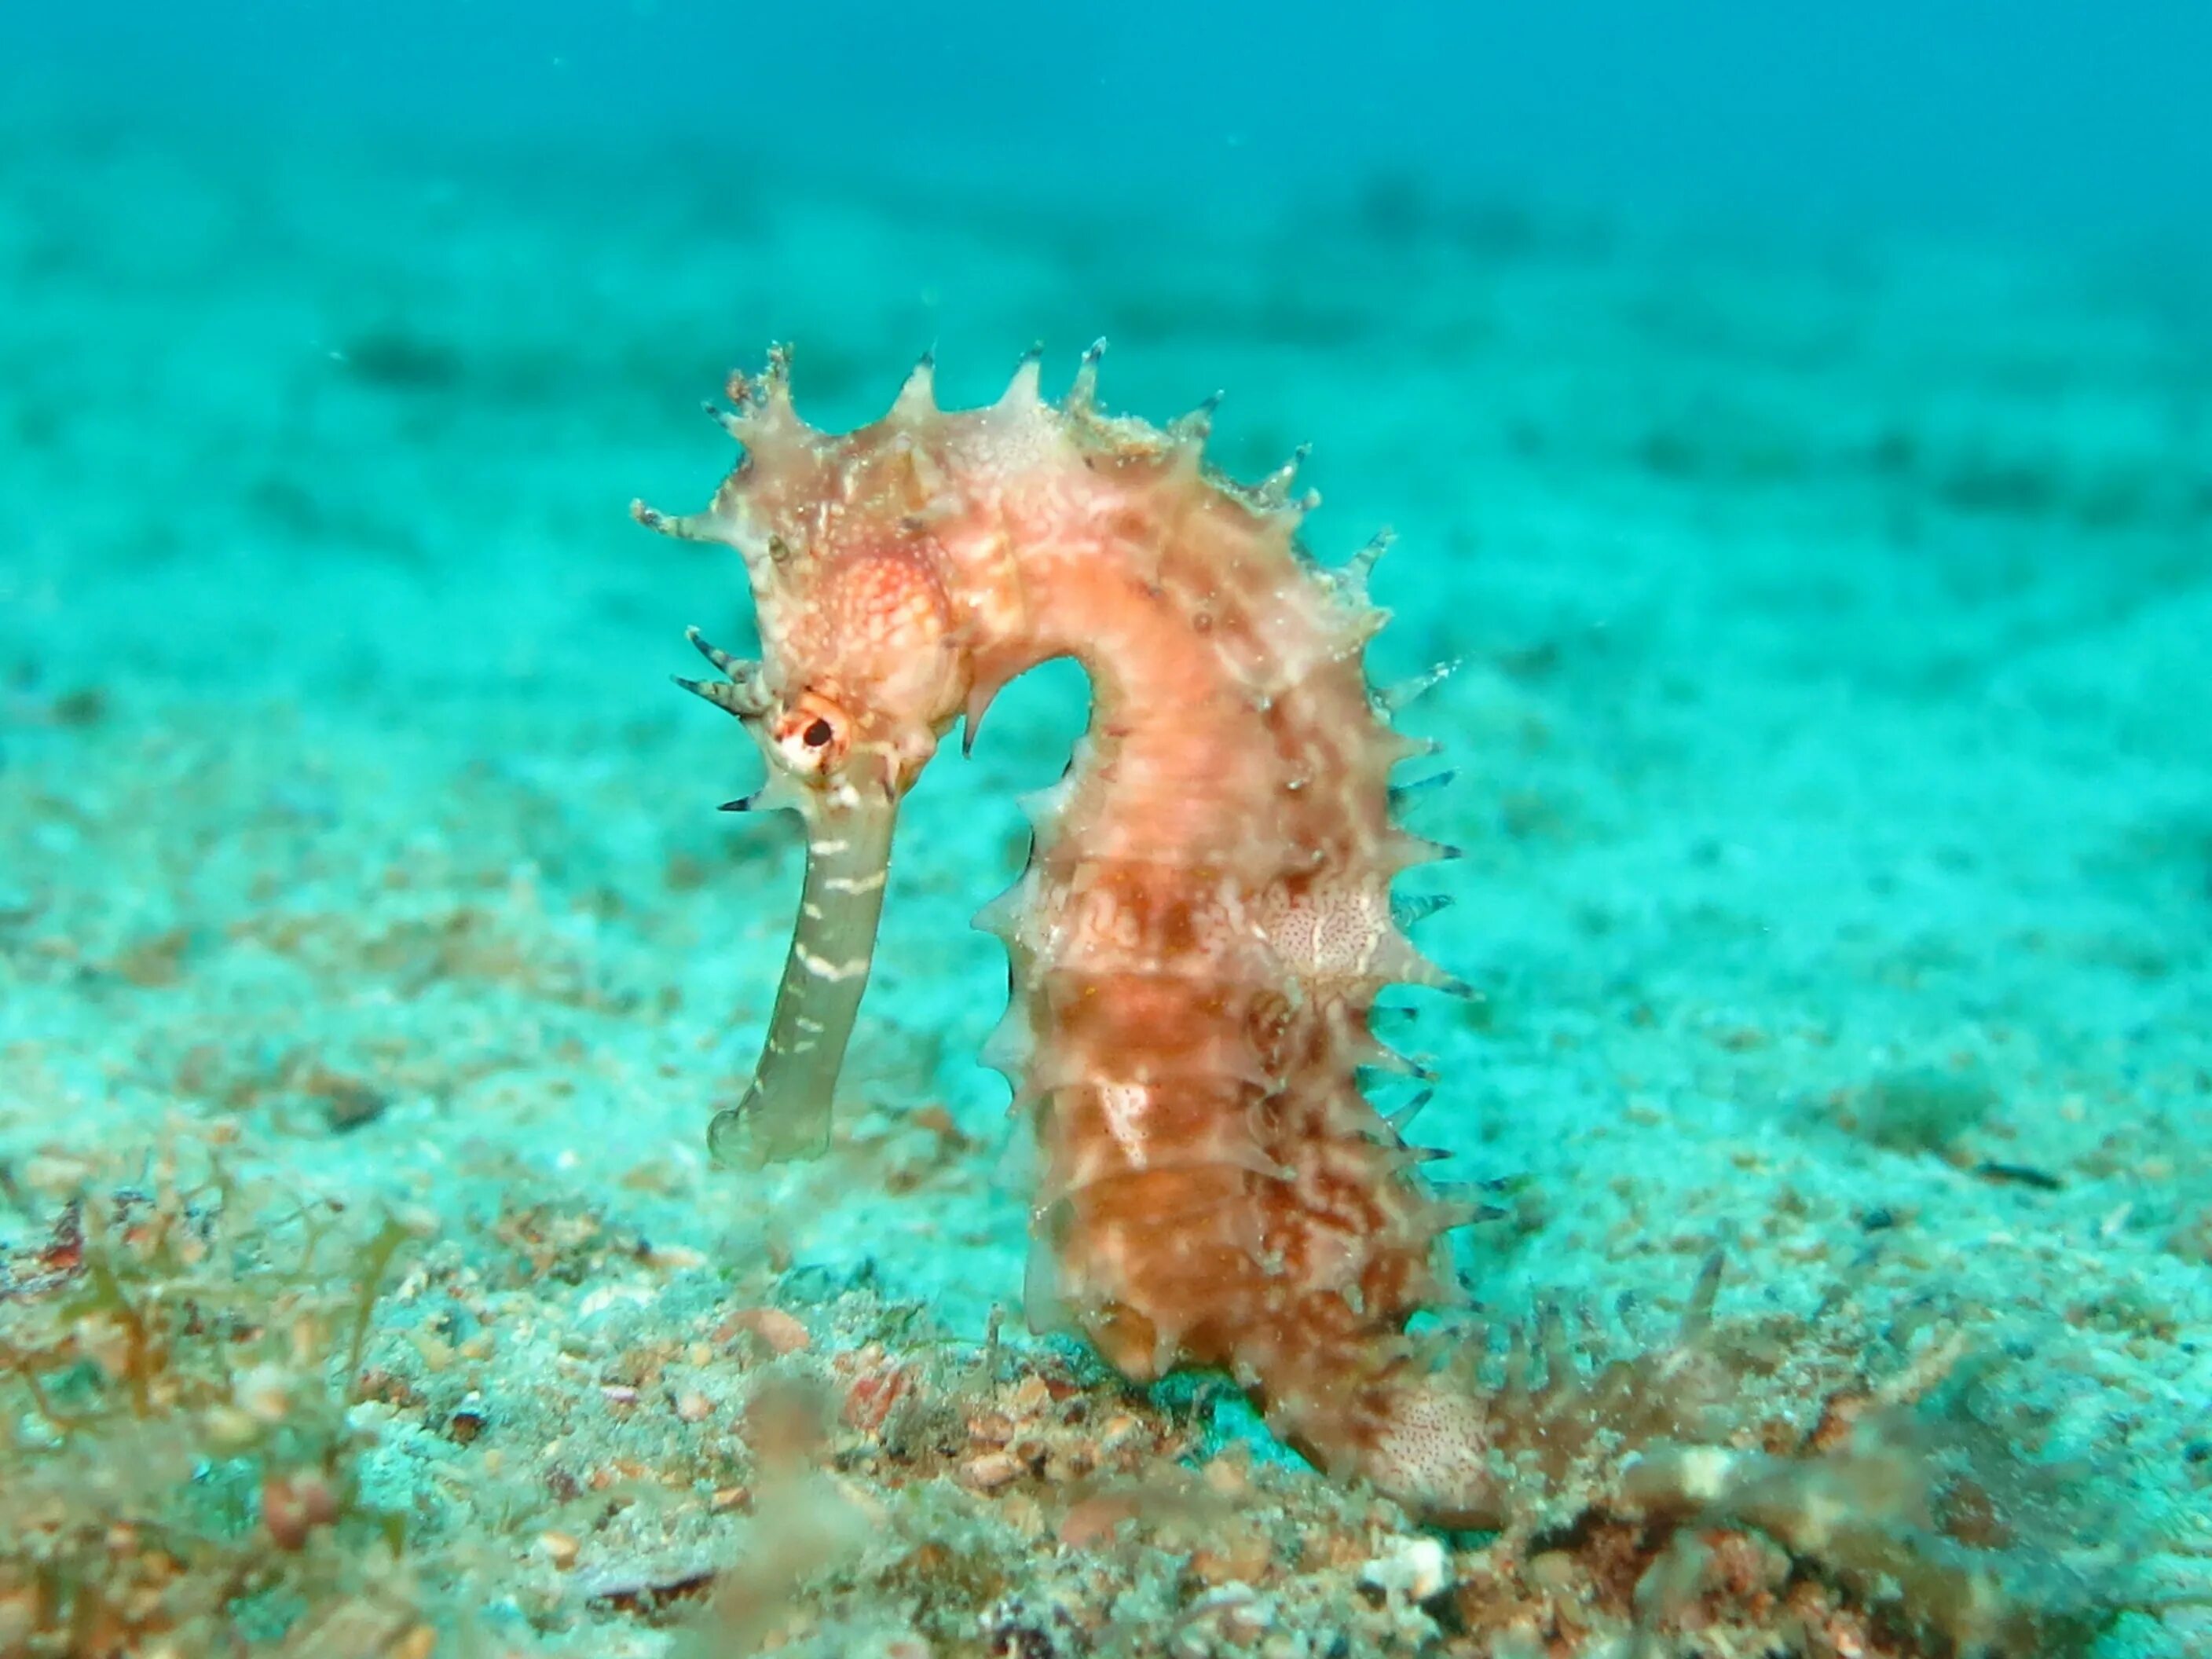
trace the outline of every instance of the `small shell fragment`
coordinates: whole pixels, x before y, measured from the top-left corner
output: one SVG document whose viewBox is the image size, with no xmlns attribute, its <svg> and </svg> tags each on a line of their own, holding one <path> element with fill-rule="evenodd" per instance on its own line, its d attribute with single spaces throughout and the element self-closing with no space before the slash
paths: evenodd
<svg viewBox="0 0 2212 1659">
<path fill-rule="evenodd" d="M 1021 1474 L 1021 1463 L 1005 1451 L 992 1451 L 974 1457 L 962 1466 L 960 1473 L 963 1483 L 980 1492 L 994 1492 L 1011 1483 Z"/>
</svg>

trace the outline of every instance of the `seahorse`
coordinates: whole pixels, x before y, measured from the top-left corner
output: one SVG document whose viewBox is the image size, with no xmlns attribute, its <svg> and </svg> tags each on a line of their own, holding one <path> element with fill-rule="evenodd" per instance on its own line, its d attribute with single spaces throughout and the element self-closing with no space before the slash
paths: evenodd
<svg viewBox="0 0 2212 1659">
<path fill-rule="evenodd" d="M 737 550 L 756 605 L 763 655 L 743 661 L 689 632 L 720 678 L 678 683 L 740 720 L 767 758 L 767 783 L 728 810 L 795 810 L 808 840 L 800 908 L 758 1065 L 741 1105 L 709 1129 L 717 1155 L 754 1162 L 816 1157 L 829 1143 L 831 1096 L 869 972 L 899 803 L 956 723 L 970 745 L 986 708 L 1009 680 L 1045 660 L 1072 656 L 1090 676 L 1092 718 L 1060 784 L 1029 802 L 1032 852 L 1019 881 L 977 918 L 1009 951 L 1008 1016 L 990 1048 L 1040 1152 L 1027 1296 L 1032 1326 L 1079 1330 L 1121 1373 L 1141 1383 L 1186 1365 L 1231 1372 L 1280 1436 L 1332 1473 L 1363 1478 L 1429 1520 L 1497 1524 L 1494 1425 L 1474 1391 L 1435 1371 L 1407 1327 L 1449 1293 L 1445 1235 L 1474 1208 L 1439 1198 L 1419 1173 L 1425 1155 L 1363 1093 L 1364 1070 L 1406 1065 L 1371 1030 L 1376 994 L 1396 982 L 1465 991 L 1408 943 L 1389 890 L 1400 872 L 1449 853 L 1396 822 L 1393 769 L 1436 749 L 1395 730 L 1364 658 L 1388 614 L 1368 599 L 1368 575 L 1387 538 L 1329 569 L 1309 558 L 1299 528 L 1318 496 L 1294 491 L 1297 460 L 1250 487 L 1228 480 L 1206 456 L 1212 402 L 1161 428 L 1099 409 L 1094 346 L 1058 403 L 1044 400 L 1034 350 L 991 405 L 941 410 L 925 356 L 881 419 L 841 436 L 815 430 L 793 410 L 787 350 L 772 349 L 763 374 L 732 375 L 717 416 L 742 453 L 706 510 L 683 517 L 632 505 L 649 529 Z"/>
</svg>

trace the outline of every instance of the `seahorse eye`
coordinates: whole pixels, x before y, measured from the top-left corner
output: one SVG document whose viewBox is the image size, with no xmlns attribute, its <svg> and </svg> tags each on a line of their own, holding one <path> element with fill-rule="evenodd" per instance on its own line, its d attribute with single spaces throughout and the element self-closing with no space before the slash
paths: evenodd
<svg viewBox="0 0 2212 1659">
<path fill-rule="evenodd" d="M 842 764 L 850 739 L 851 722 L 842 710 L 814 691 L 803 693 L 771 726 L 772 749 L 781 764 L 802 776 L 822 779 Z"/>
</svg>

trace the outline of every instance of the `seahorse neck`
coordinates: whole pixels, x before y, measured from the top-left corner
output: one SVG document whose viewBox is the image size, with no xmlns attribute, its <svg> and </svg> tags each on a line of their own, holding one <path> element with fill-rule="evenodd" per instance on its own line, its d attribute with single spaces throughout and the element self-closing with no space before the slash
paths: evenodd
<svg viewBox="0 0 2212 1659">
<path fill-rule="evenodd" d="M 1070 781 L 1122 804 L 1110 819 L 1111 854 L 1117 857 L 1186 863 L 1211 862 L 1249 838 L 1250 821 L 1281 789 L 1280 769 L 1263 720 L 1266 698 L 1239 682 L 1210 616 L 1184 586 L 1106 560 L 1044 557 L 1024 573 L 1030 616 L 1054 619 L 1000 641 L 988 672 L 1009 677 L 1059 656 L 1073 658 L 1089 677 L 1091 720 Z"/>
</svg>

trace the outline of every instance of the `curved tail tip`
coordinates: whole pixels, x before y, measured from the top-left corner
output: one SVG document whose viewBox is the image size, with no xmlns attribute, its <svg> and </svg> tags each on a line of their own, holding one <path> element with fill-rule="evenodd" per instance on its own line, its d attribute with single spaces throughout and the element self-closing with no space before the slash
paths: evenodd
<svg viewBox="0 0 2212 1659">
<path fill-rule="evenodd" d="M 1356 1459 L 1359 1470 L 1376 1488 L 1431 1524 L 1478 1530 L 1493 1529 L 1505 1524 L 1504 1494 L 1489 1458 L 1492 1437 L 1486 1413 L 1478 1397 L 1437 1379 L 1424 1379 L 1392 1392 L 1388 1411 Z"/>
</svg>

